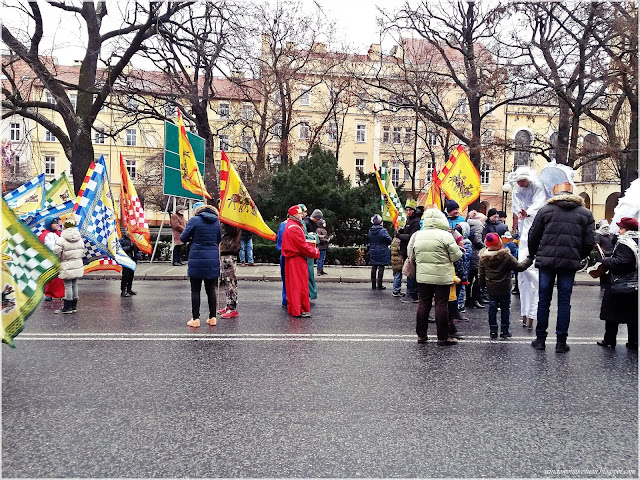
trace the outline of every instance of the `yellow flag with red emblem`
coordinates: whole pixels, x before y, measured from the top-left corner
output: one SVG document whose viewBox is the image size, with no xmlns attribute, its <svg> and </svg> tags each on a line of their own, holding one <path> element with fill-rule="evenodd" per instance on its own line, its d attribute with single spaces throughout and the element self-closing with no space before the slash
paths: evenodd
<svg viewBox="0 0 640 480">
<path fill-rule="evenodd" d="M 449 199 L 455 200 L 458 204 L 461 211 L 463 210 L 478 198 L 482 190 L 480 176 L 478 171 L 473 164 L 461 145 L 458 146 L 438 175 L 438 179 L 436 183 Z"/>
</svg>

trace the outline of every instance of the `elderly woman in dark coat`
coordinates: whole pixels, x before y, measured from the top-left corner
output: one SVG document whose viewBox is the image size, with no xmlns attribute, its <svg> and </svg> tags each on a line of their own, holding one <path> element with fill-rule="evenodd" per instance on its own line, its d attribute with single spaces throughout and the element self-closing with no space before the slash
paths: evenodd
<svg viewBox="0 0 640 480">
<path fill-rule="evenodd" d="M 615 349 L 618 325 L 627 323 L 628 339 L 627 348 L 637 350 L 638 340 L 638 298 L 637 285 L 635 293 L 623 294 L 612 292 L 610 283 L 606 282 L 600 314 L 600 318 L 605 321 L 605 332 L 603 341 L 596 342 L 599 346 Z M 624 217 L 617 224 L 620 229 L 618 238 L 610 257 L 603 257 L 602 262 L 611 276 L 628 274 L 638 269 L 638 222 L 635 218 Z"/>
<path fill-rule="evenodd" d="M 216 284 L 220 273 L 219 246 L 222 236 L 218 215 L 218 210 L 214 207 L 198 201 L 194 206 L 194 215 L 189 221 L 180 236 L 182 243 L 191 242 L 191 246 L 189 254 L 187 275 L 189 276 L 191 286 L 192 318 L 186 323 L 190 327 L 200 327 L 200 298 L 201 286 L 203 281 L 208 300 L 209 314 L 207 322 L 210 326 L 216 326 Z"/>
<path fill-rule="evenodd" d="M 385 265 L 390 265 L 391 258 L 389 246 L 392 242 L 392 238 L 382 224 L 383 220 L 379 214 L 375 214 L 371 219 L 372 225 L 368 233 L 368 238 L 370 243 L 369 256 L 371 268 L 371 277 L 372 289 L 382 290 L 387 288 L 382 285 Z"/>
</svg>

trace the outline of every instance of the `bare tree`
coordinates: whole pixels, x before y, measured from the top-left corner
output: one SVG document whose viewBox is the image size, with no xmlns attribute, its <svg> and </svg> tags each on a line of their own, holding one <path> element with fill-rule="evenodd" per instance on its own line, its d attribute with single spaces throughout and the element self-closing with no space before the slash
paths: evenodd
<svg viewBox="0 0 640 480">
<path fill-rule="evenodd" d="M 108 14 L 106 1 L 86 2 L 76 5 L 60 2 L 48 2 L 64 17 L 81 25 L 87 36 L 84 54 L 77 76 L 70 76 L 50 58 L 41 56 L 44 17 L 37 1 L 17 6 L 29 30 L 25 33 L 20 32 L 18 26 L 2 25 L 2 39 L 8 47 L 26 66 L 51 95 L 53 101 L 49 102 L 23 95 L 25 89 L 23 77 L 15 77 L 16 68 L 3 68 L 3 74 L 10 78 L 11 89 L 3 87 L 3 117 L 16 114 L 32 119 L 54 134 L 61 144 L 73 168 L 74 187 L 78 192 L 90 163 L 94 160 L 91 130 L 98 113 L 110 94 L 116 82 L 131 59 L 157 31 L 159 25 L 171 19 L 174 14 L 185 7 L 185 3 L 143 3 L 127 4 L 126 10 L 119 11 L 122 23 L 119 28 L 103 32 L 103 22 Z M 47 111 L 58 112 L 64 121 L 64 128 L 53 121 Z M 69 90 L 77 90 L 77 104 L 74 109 L 69 96 Z M 106 66 L 103 70 L 99 69 L 100 62 Z"/>
</svg>

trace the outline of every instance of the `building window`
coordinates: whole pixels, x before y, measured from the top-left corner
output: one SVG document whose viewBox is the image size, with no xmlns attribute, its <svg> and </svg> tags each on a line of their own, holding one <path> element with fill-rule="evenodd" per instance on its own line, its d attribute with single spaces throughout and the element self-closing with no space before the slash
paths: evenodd
<svg viewBox="0 0 640 480">
<path fill-rule="evenodd" d="M 309 123 L 310 122 L 304 121 L 300 123 L 299 130 L 299 139 L 304 140 L 308 140 L 310 136 Z"/>
<path fill-rule="evenodd" d="M 176 108 L 174 104 L 170 102 L 166 102 L 163 107 L 164 113 L 164 115 L 168 118 L 172 118 L 176 116 Z"/>
<path fill-rule="evenodd" d="M 246 104 L 242 106 L 242 119 L 245 121 L 251 121 L 253 118 L 254 112 L 253 105 L 248 105 Z"/>
<path fill-rule="evenodd" d="M 229 149 L 229 135 L 225 134 L 220 134 L 219 137 L 219 150 L 222 151 L 228 151 Z"/>
<path fill-rule="evenodd" d="M 126 145 L 129 146 L 137 146 L 137 130 L 135 129 L 126 129 Z"/>
<path fill-rule="evenodd" d="M 243 134 L 241 139 L 242 149 L 247 152 L 251 152 L 252 150 L 252 140 L 251 136 L 247 134 Z"/>
<path fill-rule="evenodd" d="M 391 167 L 391 176 L 392 184 L 397 188 L 400 183 L 400 168 L 398 164 L 393 164 Z"/>
<path fill-rule="evenodd" d="M 13 141 L 19 141 L 21 138 L 21 131 L 20 124 L 18 123 L 10 123 L 10 139 Z"/>
<path fill-rule="evenodd" d="M 433 174 L 434 169 L 435 171 L 435 160 L 431 159 L 430 159 L 426 161 L 425 176 L 427 182 L 431 181 Z"/>
<path fill-rule="evenodd" d="M 408 165 L 403 164 L 403 178 L 405 183 L 410 183 L 411 181 L 412 175 Z"/>
<path fill-rule="evenodd" d="M 328 126 L 328 141 L 331 142 L 336 142 L 337 140 L 337 124 L 333 122 L 330 122 Z"/>
<path fill-rule="evenodd" d="M 299 154 L 298 157 L 298 162 L 303 161 L 307 159 L 307 155 L 301 154 Z"/>
<path fill-rule="evenodd" d="M 355 165 L 356 177 L 358 171 L 364 173 L 365 165 L 365 159 L 363 158 L 356 158 L 355 161 Z"/>
<path fill-rule="evenodd" d="M 494 108 L 494 102 L 491 100 L 487 100 L 484 105 L 484 113 L 486 113 L 490 111 L 490 110 Z M 493 110 L 492 112 L 488 114 L 491 115 L 493 115 Z"/>
<path fill-rule="evenodd" d="M 97 144 L 105 144 L 105 129 L 103 128 L 96 128 L 94 134 L 94 143 Z"/>
<path fill-rule="evenodd" d="M 437 146 L 438 144 L 438 136 L 436 132 L 431 131 L 431 132 L 428 133 L 428 145 L 433 146 Z"/>
<path fill-rule="evenodd" d="M 127 99 L 127 108 L 131 110 L 137 110 L 138 106 L 138 101 L 135 96 L 132 96 Z"/>
<path fill-rule="evenodd" d="M 282 136 L 282 125 L 279 123 L 278 123 L 274 125 L 272 129 L 273 135 L 278 138 L 281 138 Z"/>
<path fill-rule="evenodd" d="M 230 104 L 226 102 L 220 102 L 219 105 L 219 116 L 222 118 L 226 118 L 230 117 Z"/>
<path fill-rule="evenodd" d="M 54 134 L 48 130 L 45 130 L 45 141 L 48 142 L 54 142 L 57 140 Z"/>
<path fill-rule="evenodd" d="M 368 105 L 366 100 L 359 98 L 358 97 L 356 104 L 357 102 L 357 107 L 358 109 L 363 111 L 368 109 Z"/>
<path fill-rule="evenodd" d="M 357 124 L 356 127 L 356 142 L 359 143 L 365 143 L 366 141 L 366 125 L 364 124 Z"/>
<path fill-rule="evenodd" d="M 531 155 L 530 151 L 528 151 L 531 145 L 531 134 L 526 130 L 521 130 L 516 133 L 514 140 L 515 151 L 514 154 L 514 170 L 521 166 L 529 166 L 531 159 Z"/>
<path fill-rule="evenodd" d="M 489 184 L 490 182 L 490 175 L 491 169 L 490 171 L 490 166 L 486 164 L 482 164 L 480 175 L 481 183 L 484 184 Z"/>
<path fill-rule="evenodd" d="M 489 129 L 483 133 L 482 138 L 482 143 L 486 145 L 492 144 L 493 140 L 493 130 Z"/>
<path fill-rule="evenodd" d="M 45 96 L 46 94 L 46 103 L 53 105 L 56 105 L 56 100 L 51 92 L 47 90 Z"/>
<path fill-rule="evenodd" d="M 300 105 L 303 106 L 310 106 L 311 104 L 311 100 L 310 91 L 305 88 L 307 87 L 302 87 L 300 90 Z"/>
<path fill-rule="evenodd" d="M 393 130 L 393 143 L 396 144 L 400 143 L 401 141 L 401 127 L 394 127 Z"/>
<path fill-rule="evenodd" d="M 125 159 L 125 164 L 127 171 L 129 175 L 132 180 L 136 179 L 137 171 L 137 160 L 135 159 Z"/>
<path fill-rule="evenodd" d="M 70 102 L 73 110 L 74 111 L 76 111 L 77 107 L 77 94 L 75 93 L 73 93 L 69 95 Z"/>
<path fill-rule="evenodd" d="M 54 175 L 55 173 L 56 162 L 55 161 L 55 156 L 45 156 L 44 159 L 44 173 L 48 175 Z"/>
<path fill-rule="evenodd" d="M 383 133 L 382 142 L 386 144 L 390 143 L 390 127 L 388 126 L 384 126 L 383 129 Z"/>
<path fill-rule="evenodd" d="M 405 128 L 404 143 L 407 144 L 411 144 L 413 141 L 413 132 L 411 128 Z"/>
<path fill-rule="evenodd" d="M 467 114 L 469 110 L 468 106 L 468 102 L 466 98 L 459 98 L 457 102 L 456 111 L 457 113 L 462 114 Z"/>
</svg>

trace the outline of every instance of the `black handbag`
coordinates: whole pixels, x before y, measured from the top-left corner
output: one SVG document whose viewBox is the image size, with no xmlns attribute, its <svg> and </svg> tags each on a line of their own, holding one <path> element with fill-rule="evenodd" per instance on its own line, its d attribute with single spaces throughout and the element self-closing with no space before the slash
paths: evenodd
<svg viewBox="0 0 640 480">
<path fill-rule="evenodd" d="M 610 273 L 610 288 L 612 293 L 617 294 L 632 294 L 638 292 L 638 274 L 637 269 L 633 271 L 628 273 L 622 274 L 618 274 Z"/>
</svg>

